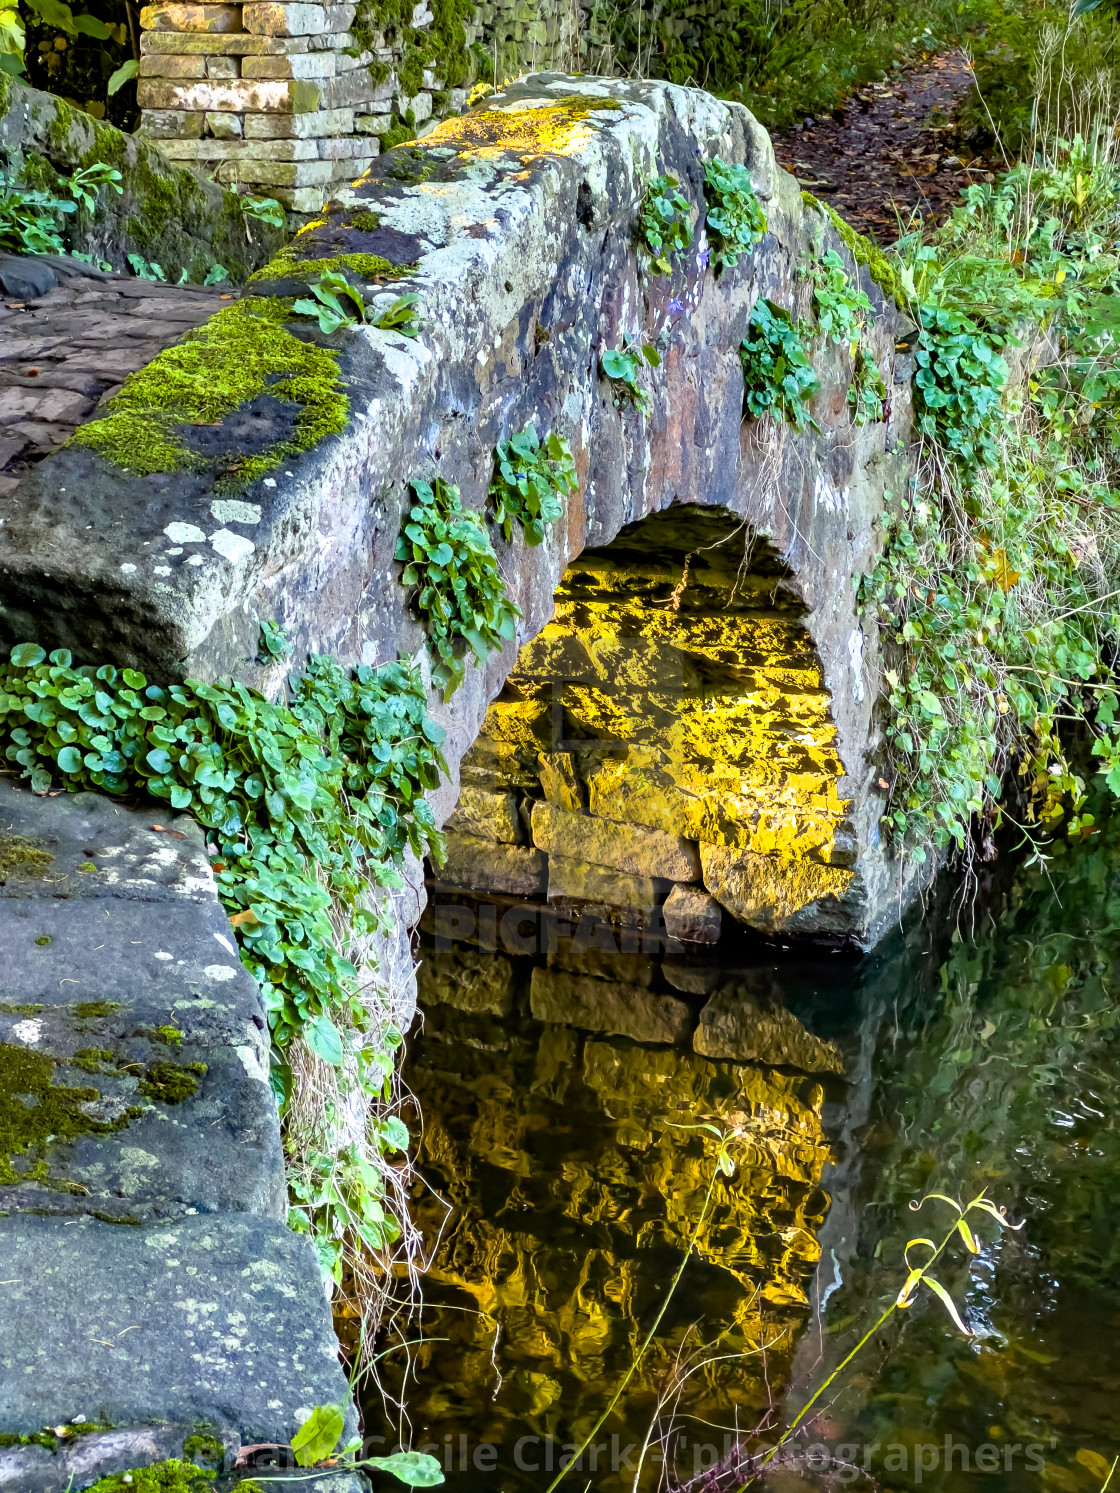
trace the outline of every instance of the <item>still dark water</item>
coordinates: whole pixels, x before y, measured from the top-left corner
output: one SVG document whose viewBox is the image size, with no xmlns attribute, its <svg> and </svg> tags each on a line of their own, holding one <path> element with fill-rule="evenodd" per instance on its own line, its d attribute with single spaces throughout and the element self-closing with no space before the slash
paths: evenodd
<svg viewBox="0 0 1120 1493">
<path fill-rule="evenodd" d="M 422 1026 L 404 1071 L 424 1117 L 416 1207 L 435 1244 L 422 1317 L 400 1327 L 412 1344 L 381 1360 L 387 1388 L 406 1403 L 411 1442 L 442 1457 L 451 1493 L 544 1493 L 567 1446 L 585 1437 L 629 1370 L 694 1233 L 695 1247 L 653 1343 L 581 1465 L 560 1484 L 579 1493 L 665 1486 L 736 1490 L 746 1479 L 717 1472 L 740 1432 L 747 1448 L 767 1447 L 903 1284 L 906 1240 L 945 1233 L 953 1219 L 945 1204 L 909 1205 L 932 1189 L 968 1199 L 982 1189 L 1023 1228 L 1015 1233 L 980 1220 L 980 1256 L 952 1247 L 938 1272 L 975 1335 L 965 1338 L 928 1294 L 893 1320 L 828 1391 L 782 1465 L 754 1487 L 982 1488 L 993 1493 L 1098 1493 L 1120 1448 L 1120 1033 L 1120 824 L 1115 817 L 1098 839 L 1043 866 L 1004 865 L 977 901 L 972 929 L 961 936 L 948 891 L 865 960 L 740 945 L 709 965 L 608 948 L 601 929 L 516 957 L 458 943 L 452 952 L 425 949 Z M 703 1007 L 723 1013 L 707 1037 L 651 1042 L 682 1010 L 693 1027 Z M 733 1134 L 734 1176 L 717 1180 L 705 1211 L 716 1151 L 701 1123 Z M 395 1438 L 399 1421 L 378 1396 L 366 1406 L 367 1431 Z"/>
</svg>

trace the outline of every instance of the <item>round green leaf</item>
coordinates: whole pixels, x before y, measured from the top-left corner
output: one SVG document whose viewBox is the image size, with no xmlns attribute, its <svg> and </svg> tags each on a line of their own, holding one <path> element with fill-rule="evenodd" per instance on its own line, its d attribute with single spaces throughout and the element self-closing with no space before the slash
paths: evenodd
<svg viewBox="0 0 1120 1493">
<path fill-rule="evenodd" d="M 13 648 L 10 656 L 11 662 L 14 666 L 21 668 L 28 668 L 38 666 L 46 657 L 46 651 L 37 644 L 26 642 L 17 645 Z"/>
</svg>

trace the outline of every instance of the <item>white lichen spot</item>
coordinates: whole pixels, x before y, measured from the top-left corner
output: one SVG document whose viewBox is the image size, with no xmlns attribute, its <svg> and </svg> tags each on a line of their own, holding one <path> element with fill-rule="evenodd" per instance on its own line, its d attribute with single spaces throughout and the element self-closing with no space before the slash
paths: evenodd
<svg viewBox="0 0 1120 1493">
<path fill-rule="evenodd" d="M 275 489 L 277 485 L 275 478 L 265 478 L 262 483 L 266 487 Z"/>
<path fill-rule="evenodd" d="M 190 566 L 198 566 L 202 565 L 204 557 L 199 554 L 193 554 L 188 557 L 185 563 Z"/>
<path fill-rule="evenodd" d="M 170 961 L 173 957 L 172 953 L 165 951 L 157 951 L 154 956 L 157 959 L 164 961 Z"/>
<path fill-rule="evenodd" d="M 234 522 L 247 525 L 258 525 L 261 520 L 261 509 L 260 505 L 233 499 L 219 499 L 211 503 L 210 510 L 213 517 L 220 525 Z M 275 486 L 275 482 L 266 478 L 266 485 Z"/>
<path fill-rule="evenodd" d="M 235 534 L 223 527 L 210 536 L 210 544 L 216 551 L 231 563 L 236 564 L 248 558 L 255 551 L 255 545 L 243 536 Z"/>
<path fill-rule="evenodd" d="M 178 556 L 184 553 L 182 546 L 173 546 L 164 553 L 168 556 Z"/>
<path fill-rule="evenodd" d="M 860 704 L 865 698 L 865 689 L 862 676 L 864 639 L 861 631 L 857 628 L 851 634 L 848 641 L 848 648 L 852 678 L 852 689 L 853 699 Z"/>
<path fill-rule="evenodd" d="M 225 982 L 235 978 L 237 971 L 229 966 L 215 964 L 204 967 L 203 974 L 209 979 L 220 982 Z"/>
<path fill-rule="evenodd" d="M 33 1046 L 37 1044 L 42 1033 L 43 1025 L 42 1020 L 28 1019 L 16 1023 L 11 1030 L 11 1034 L 17 1042 L 29 1046 Z"/>
<path fill-rule="evenodd" d="M 204 543 L 206 538 L 204 531 L 192 524 L 176 521 L 165 526 L 163 532 L 175 545 L 184 545 L 188 543 Z"/>
<path fill-rule="evenodd" d="M 135 573 L 137 569 L 137 565 L 130 563 L 125 563 L 120 565 L 119 569 L 121 574 L 128 575 Z"/>
<path fill-rule="evenodd" d="M 237 952 L 235 947 L 231 942 L 227 936 L 221 933 L 214 933 L 214 938 L 232 956 L 236 957 Z"/>
<path fill-rule="evenodd" d="M 819 472 L 815 478 L 814 493 L 815 504 L 826 513 L 846 512 L 848 507 L 849 488 L 836 488 L 826 472 Z"/>
<path fill-rule="evenodd" d="M 171 567 L 161 565 L 153 567 L 153 573 L 157 576 L 165 577 L 171 575 L 172 571 Z"/>
<path fill-rule="evenodd" d="M 258 1053 L 249 1045 L 238 1045 L 235 1050 L 240 1061 L 249 1077 L 265 1084 L 269 1084 L 269 1078 Z"/>
</svg>

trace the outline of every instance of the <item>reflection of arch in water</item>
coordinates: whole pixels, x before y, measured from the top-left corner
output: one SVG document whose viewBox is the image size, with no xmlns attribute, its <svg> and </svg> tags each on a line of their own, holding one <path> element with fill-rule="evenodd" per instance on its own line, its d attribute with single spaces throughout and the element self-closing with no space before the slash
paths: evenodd
<svg viewBox="0 0 1120 1493">
<path fill-rule="evenodd" d="M 859 927 L 864 907 L 844 772 L 823 672 L 791 574 L 770 547 L 727 510 L 676 507 L 629 525 L 609 546 L 585 551 L 569 565 L 558 590 L 552 620 L 527 644 L 461 765 L 461 803 L 453 819 L 449 879 L 485 889 L 569 895 L 646 913 L 677 883 L 705 887 L 740 920 L 761 929 L 844 936 Z"/>
<path fill-rule="evenodd" d="M 644 989 L 652 1002 L 665 977 L 648 955 L 582 956 L 562 942 L 545 965 L 469 949 L 440 954 L 426 949 L 420 977 L 425 1028 L 411 1050 L 407 1072 L 425 1122 L 417 1167 L 455 1210 L 444 1228 L 443 1208 L 428 1194 L 418 1202 L 418 1222 L 438 1244 L 425 1284 L 424 1345 L 406 1393 L 418 1440 L 490 1439 L 500 1444 L 501 1487 L 537 1487 L 530 1475 L 518 1482 L 510 1448 L 520 1435 L 574 1439 L 589 1431 L 633 1358 L 700 1215 L 714 1164 L 713 1148 L 691 1127 L 701 1120 L 740 1130 L 735 1177 L 720 1182 L 675 1302 L 609 1430 L 640 1441 L 677 1354 L 718 1338 L 720 1355 L 737 1354 L 691 1379 L 682 1404 L 688 1414 L 725 1424 L 732 1405 L 752 1426 L 785 1384 L 796 1334 L 806 1317 L 806 1282 L 819 1253 L 815 1237 L 828 1203 L 819 1183 L 828 1152 L 821 1128 L 822 1087 L 816 1076 L 757 1064 L 712 1061 L 679 1047 L 653 1047 L 564 1024 L 559 1005 L 566 981 L 598 986 L 602 1011 L 628 989 Z M 531 1016 L 550 981 L 556 1021 L 544 1024 Z M 625 1476 L 595 1480 L 606 1493 L 631 1484 Z M 822 1066 L 835 1068 L 836 1051 L 818 1043 Z"/>
</svg>

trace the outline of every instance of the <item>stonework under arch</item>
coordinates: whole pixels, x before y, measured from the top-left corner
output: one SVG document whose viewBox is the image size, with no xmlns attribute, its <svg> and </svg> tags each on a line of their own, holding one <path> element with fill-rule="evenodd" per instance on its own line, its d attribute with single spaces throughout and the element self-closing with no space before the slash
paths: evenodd
<svg viewBox="0 0 1120 1493">
<path fill-rule="evenodd" d="M 550 900 L 588 900 L 630 920 L 649 919 L 668 893 L 668 929 L 702 942 L 719 932 L 719 911 L 700 890 L 703 885 L 737 919 L 765 931 L 844 935 L 850 928 L 855 843 L 828 689 L 794 580 L 771 546 L 731 512 L 688 505 L 672 508 L 626 526 L 612 543 L 584 551 L 563 574 L 551 620 L 524 647 L 461 765 L 461 798 L 448 825 L 449 861 L 443 877 L 483 890 L 547 894 Z"/>
</svg>

